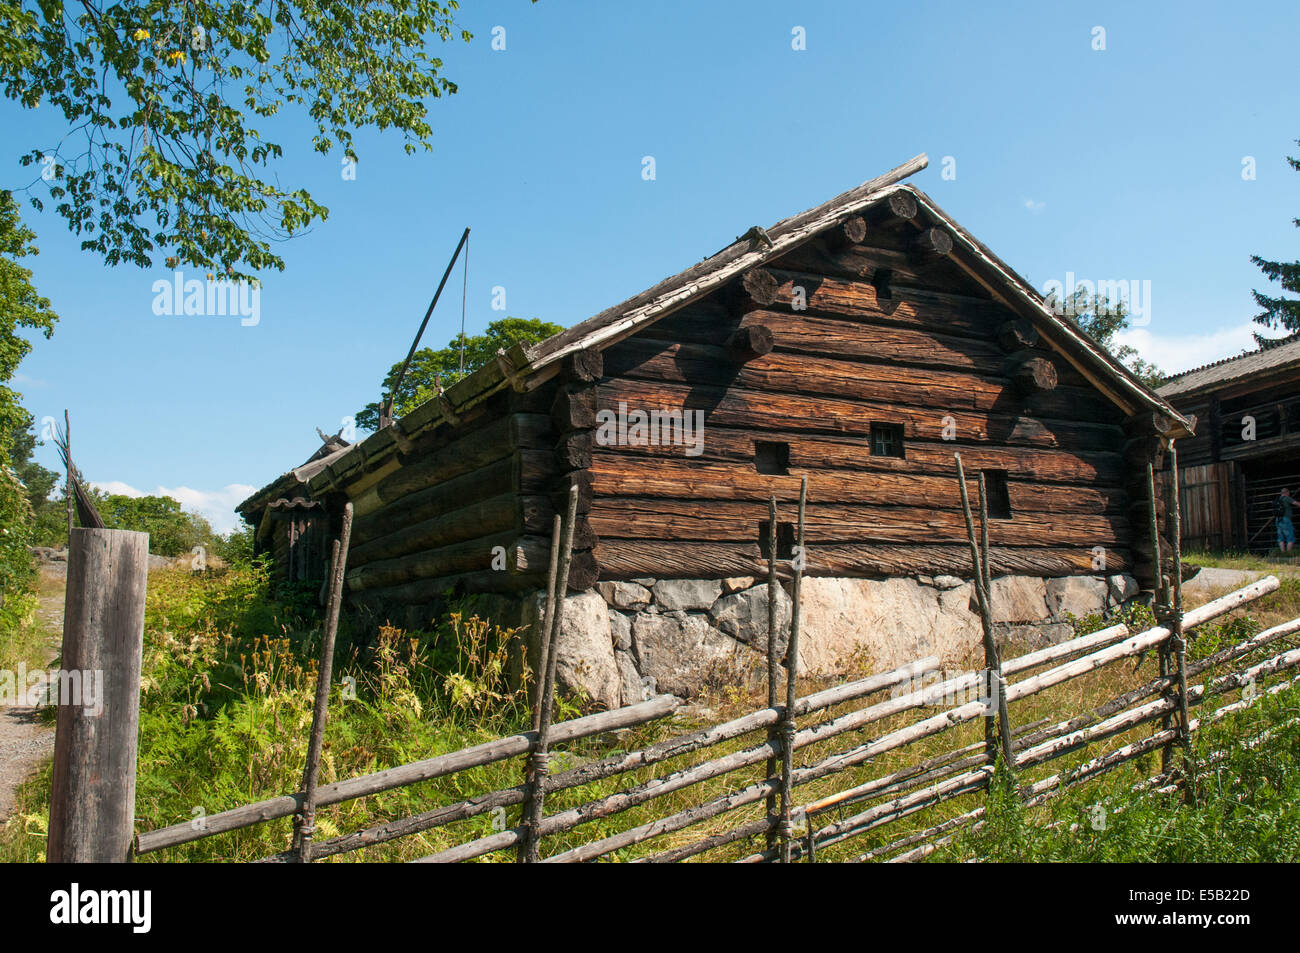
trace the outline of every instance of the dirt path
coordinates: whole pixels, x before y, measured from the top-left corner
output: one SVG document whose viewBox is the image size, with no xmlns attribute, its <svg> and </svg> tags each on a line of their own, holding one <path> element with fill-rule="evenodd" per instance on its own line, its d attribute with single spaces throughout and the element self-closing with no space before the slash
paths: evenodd
<svg viewBox="0 0 1300 953">
<path fill-rule="evenodd" d="M 52 756 L 54 743 L 54 727 L 45 725 L 37 718 L 35 709 L 27 706 L 0 706 L 0 823 L 6 820 L 14 807 L 15 790 L 39 765 L 43 760 Z M 41 586 L 40 605 L 36 615 L 51 639 L 47 661 L 57 657 L 62 630 L 64 609 L 64 592 L 61 584 L 56 588 L 47 584 Z"/>
</svg>

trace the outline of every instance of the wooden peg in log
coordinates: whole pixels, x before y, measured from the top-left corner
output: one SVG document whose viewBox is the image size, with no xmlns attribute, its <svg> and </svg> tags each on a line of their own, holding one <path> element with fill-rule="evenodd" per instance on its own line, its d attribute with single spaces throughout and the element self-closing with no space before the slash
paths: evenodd
<svg viewBox="0 0 1300 953">
<path fill-rule="evenodd" d="M 1036 347 L 1039 342 L 1039 336 L 1037 330 L 1029 320 L 1024 318 L 1013 318 L 1002 323 L 998 328 L 996 334 L 999 345 L 1005 351 L 1011 353 Z"/>
<path fill-rule="evenodd" d="M 1058 378 L 1056 368 L 1049 358 L 1033 352 L 1018 352 L 1008 361 L 1007 372 L 1018 392 L 1023 395 L 1054 390 L 1057 384 Z"/>
<path fill-rule="evenodd" d="M 947 229 L 940 227 L 928 227 L 922 229 L 912 240 L 909 249 L 909 258 L 915 264 L 926 264 L 945 258 L 950 254 L 953 248 L 953 237 Z"/>
<path fill-rule="evenodd" d="M 768 327 L 761 325 L 750 325 L 737 329 L 728 340 L 727 345 L 732 358 L 740 362 L 745 362 L 770 353 L 774 346 L 774 334 Z"/>
</svg>

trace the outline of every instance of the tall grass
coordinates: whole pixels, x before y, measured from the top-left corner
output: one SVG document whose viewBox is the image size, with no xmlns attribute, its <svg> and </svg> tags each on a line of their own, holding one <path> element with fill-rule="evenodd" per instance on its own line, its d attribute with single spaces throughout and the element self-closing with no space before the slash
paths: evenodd
<svg viewBox="0 0 1300 953">
<path fill-rule="evenodd" d="M 300 788 L 321 637 L 314 590 L 276 588 L 258 567 L 199 577 L 176 571 L 151 575 L 146 625 L 136 828 L 148 830 L 197 818 Z M 508 678 L 512 633 L 454 606 L 425 632 L 382 627 L 374 638 L 345 626 L 341 633 L 321 773 L 322 784 L 442 754 L 522 729 L 528 724 L 527 687 Z M 1139 832 L 1164 800 L 1127 798 L 1128 789 L 1154 771 L 1152 759 L 1141 759 L 1036 812 L 1026 812 L 1008 799 L 991 798 L 987 824 L 936 854 L 936 859 L 1156 859 L 1193 854 L 1209 837 L 1242 837 L 1240 855 L 1293 859 L 1295 840 L 1280 829 L 1293 821 L 1297 778 L 1282 763 L 1296 760 L 1296 733 L 1288 728 L 1263 747 L 1237 753 L 1214 774 L 1222 794 L 1179 817 L 1170 829 L 1181 845 L 1160 854 L 1156 840 Z M 520 759 L 320 809 L 317 841 L 516 784 L 523 780 Z M 764 700 L 745 685 L 719 685 L 684 715 L 602 738 L 575 741 L 552 754 L 555 772 L 762 707 Z M 1121 662 L 1014 704 L 1011 716 L 1016 727 L 1055 722 L 1091 708 L 1156 676 L 1155 653 L 1142 660 Z M 598 819 L 545 839 L 543 853 L 549 855 L 692 806 L 763 779 L 762 761 L 750 768 L 654 798 L 611 819 Z M 963 746 L 983 743 L 979 719 L 795 790 L 800 804 Z M 288 818 L 144 856 L 141 860 L 247 861 L 285 850 L 293 828 Z M 340 861 L 414 859 L 519 822 L 517 806 L 335 858 Z M 1202 629 L 1189 650 L 1199 659 L 1265 625 L 1300 615 L 1300 579 L 1286 579 L 1277 593 Z M 546 797 L 548 815 L 761 742 L 766 734 L 759 732 L 720 746 Z M 0 833 L 0 860 L 40 860 L 47 826 L 48 770 L 21 790 L 18 811 Z M 819 860 L 843 860 L 986 803 L 985 793 L 966 795 L 821 852 Z M 628 861 L 763 817 L 762 803 L 620 852 L 609 859 Z M 1115 809 L 1108 841 L 1064 833 L 1104 798 Z M 1258 728 L 1253 711 L 1207 732 L 1197 743 L 1221 746 Z M 857 732 L 800 749 L 795 763 L 805 765 L 866 740 Z M 1021 784 L 1068 768 L 1099 753 L 1097 746 L 1024 773 Z M 761 847 L 761 838 L 713 851 L 708 860 L 738 859 Z M 916 720 L 915 711 L 875 723 L 868 731 L 873 738 Z M 1152 623 L 1149 609 L 1128 609 L 1125 619 L 1136 632 Z M 1099 616 L 1075 621 L 1079 634 L 1115 621 Z M 818 817 L 817 826 L 863 809 L 855 804 Z M 1293 691 L 1270 702 L 1273 714 L 1298 704 Z M 1244 782 L 1255 792 L 1227 815 Z M 557 719 L 577 715 L 576 702 L 566 700 Z M 1122 736 L 1103 744 L 1106 751 L 1133 739 Z M 824 713 L 821 722 L 859 704 Z M 807 680 L 801 694 L 825 685 Z M 485 859 L 509 860 L 506 851 Z"/>
</svg>

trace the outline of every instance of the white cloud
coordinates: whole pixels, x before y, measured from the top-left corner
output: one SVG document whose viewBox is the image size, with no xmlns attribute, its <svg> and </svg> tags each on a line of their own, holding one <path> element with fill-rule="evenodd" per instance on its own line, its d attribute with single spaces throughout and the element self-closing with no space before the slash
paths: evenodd
<svg viewBox="0 0 1300 953">
<path fill-rule="evenodd" d="M 183 508 L 196 512 L 209 520 L 215 532 L 224 533 L 235 530 L 238 520 L 233 508 L 257 489 L 253 485 L 230 484 L 218 490 L 208 491 L 181 486 L 176 488 L 156 487 L 149 495 L 170 497 L 181 503 Z M 135 497 L 143 496 L 147 494 L 121 481 L 93 482 L 96 488 L 106 493 Z"/>
<path fill-rule="evenodd" d="M 1031 199 L 1026 199 L 1023 206 L 1032 213 L 1036 214 L 1044 210 L 1046 206 L 1045 201 L 1038 201 Z"/>
<path fill-rule="evenodd" d="M 1115 342 L 1135 347 L 1143 359 L 1153 363 L 1167 373 L 1178 373 L 1257 349 L 1252 334 L 1261 331 L 1261 327 L 1253 322 L 1244 323 L 1205 333 L 1177 335 L 1153 334 L 1149 328 L 1130 329 L 1115 334 Z M 1264 332 L 1264 336 L 1274 336 Z"/>
</svg>

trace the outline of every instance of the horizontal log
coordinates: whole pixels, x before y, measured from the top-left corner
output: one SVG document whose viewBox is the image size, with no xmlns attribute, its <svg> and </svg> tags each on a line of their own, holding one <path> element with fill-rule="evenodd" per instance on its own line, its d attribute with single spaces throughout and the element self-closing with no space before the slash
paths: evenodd
<svg viewBox="0 0 1300 953">
<path fill-rule="evenodd" d="M 755 439 L 786 443 L 790 449 L 790 468 L 810 469 L 849 469 L 875 472 L 941 475 L 955 480 L 954 451 L 960 451 L 967 470 L 996 469 L 1006 470 L 1009 477 L 1048 483 L 1121 486 L 1125 463 L 1118 453 L 1075 453 L 1050 449 L 1004 448 L 964 444 L 948 441 L 909 441 L 906 446 L 906 458 L 872 455 L 868 441 L 860 438 L 810 435 L 798 431 L 735 429 L 709 426 L 698 462 L 731 461 L 753 465 Z M 600 450 L 620 453 L 636 459 L 663 454 L 663 447 L 619 446 Z"/>
<path fill-rule="evenodd" d="M 868 436 L 873 422 L 885 422 L 904 425 L 904 439 L 943 440 L 947 435 L 957 440 L 1059 448 L 1077 451 L 1111 450 L 1117 443 L 1118 428 L 1110 425 L 1044 419 L 996 413 L 932 410 L 871 401 L 779 394 L 732 388 L 612 379 L 598 386 L 600 408 L 617 412 L 620 401 L 632 408 L 666 411 L 703 409 L 706 427 L 781 429 Z"/>
<path fill-rule="evenodd" d="M 1050 391 L 1056 388 L 1058 381 L 1057 371 L 1054 364 L 1047 356 L 1031 351 L 1022 351 L 1012 356 L 1008 362 L 1007 373 L 1018 393 L 1022 395 L 1027 395 Z"/>
<path fill-rule="evenodd" d="M 611 348 L 608 363 L 611 377 L 720 386 L 733 385 L 749 389 L 794 394 L 836 396 L 937 409 L 945 413 L 953 409 L 975 409 L 1101 423 L 1114 423 L 1117 412 L 1113 405 L 1091 388 L 1063 387 L 1054 392 L 1040 392 L 1027 400 L 1015 387 L 1009 375 L 998 377 L 968 372 L 880 364 L 782 352 L 751 354 L 739 369 L 730 346 L 680 343 L 637 337 Z M 736 334 L 746 334 L 759 326 L 742 327 Z"/>
<path fill-rule="evenodd" d="M 761 500 L 709 500 L 632 497 L 597 497 L 589 514 L 593 530 L 600 537 L 711 541 L 758 541 L 759 523 L 767 518 L 767 503 Z M 809 503 L 807 510 L 807 530 L 811 550 L 835 543 L 910 543 L 922 538 L 954 543 L 965 537 L 965 525 L 960 509 L 950 506 L 946 509 L 905 506 Z M 1036 545 L 1093 547 L 1126 544 L 1130 538 L 1128 522 L 1120 516 L 1073 513 L 1017 513 L 1011 520 L 991 519 L 989 526 L 990 543 L 997 546 L 1029 546 Z"/>
<path fill-rule="evenodd" d="M 775 269 L 770 272 L 780 283 L 775 300 L 781 305 L 768 310 L 794 313 L 795 289 L 801 289 L 805 313 L 818 316 L 843 317 L 948 334 L 986 339 L 993 328 L 1009 314 L 1002 305 L 982 299 L 956 294 L 899 287 L 890 299 L 881 301 L 876 285 L 870 281 L 855 281 L 804 272 Z"/>
<path fill-rule="evenodd" d="M 830 244 L 845 246 L 862 243 L 866 239 L 868 232 L 868 226 L 864 217 L 860 215 L 852 215 L 825 234 Z"/>
<path fill-rule="evenodd" d="M 732 333 L 727 343 L 727 352 L 734 361 L 746 362 L 770 353 L 774 346 L 774 338 L 771 330 L 761 325 L 749 325 Z"/>
<path fill-rule="evenodd" d="M 749 575 L 763 576 L 768 564 L 757 543 L 647 541 L 643 537 L 616 538 L 603 535 L 594 551 L 605 580 L 622 580 L 663 576 L 667 566 L 676 578 L 712 578 Z M 809 544 L 805 574 L 812 576 L 875 577 L 913 574 L 971 576 L 969 546 L 948 544 L 923 545 Z M 994 547 L 989 555 L 993 574 L 1056 576 L 1096 574 L 1090 548 L 1076 547 Z M 1125 548 L 1106 548 L 1106 573 L 1128 572 L 1131 561 Z M 778 576 L 789 578 L 788 568 L 779 564 Z"/>
<path fill-rule="evenodd" d="M 750 300 L 758 304 L 766 306 L 774 303 L 777 299 L 779 283 L 770 272 L 762 268 L 752 268 L 744 273 L 740 280 L 740 287 L 744 295 Z"/>
<path fill-rule="evenodd" d="M 809 503 L 894 505 L 960 509 L 956 478 L 902 473 L 865 473 L 849 470 L 827 470 L 797 467 L 792 464 L 788 475 L 759 474 L 752 463 L 726 463 L 670 458 L 646 458 L 630 454 L 606 453 L 593 453 L 590 469 L 594 497 L 623 496 L 654 497 L 675 500 L 743 500 L 765 502 L 774 493 L 780 502 L 799 499 L 799 478 L 807 475 Z M 1049 513 L 1126 514 L 1129 498 L 1117 487 L 1063 487 L 1009 479 L 1007 483 L 1012 513 Z M 972 467 L 967 489 L 974 499 L 978 494 L 977 471 Z"/>
<path fill-rule="evenodd" d="M 876 202 L 864 213 L 864 217 L 874 223 L 886 225 L 913 220 L 918 213 L 918 205 L 914 196 L 905 191 L 894 191 L 882 201 Z"/>
<path fill-rule="evenodd" d="M 891 272 L 891 282 L 900 293 L 906 288 L 923 288 L 936 291 L 951 292 L 958 291 L 969 296 L 991 299 L 989 293 L 966 274 L 951 256 L 927 261 L 915 261 L 900 233 L 898 242 L 891 243 L 887 232 L 876 229 L 868 234 L 866 244 L 840 246 L 829 240 L 821 239 L 808 242 L 767 263 L 771 268 L 802 271 L 853 280 L 872 280 L 882 269 Z"/>
<path fill-rule="evenodd" d="M 377 485 L 379 498 L 387 504 L 406 495 L 481 469 L 510 455 L 519 448 L 549 448 L 555 441 L 546 416 L 535 414 L 512 414 L 493 421 L 436 451 L 423 454 L 399 455 L 402 467 Z"/>
<path fill-rule="evenodd" d="M 349 553 L 349 567 L 359 567 L 378 560 L 395 558 L 463 541 L 505 532 L 544 534 L 550 528 L 555 512 L 549 498 L 541 496 L 516 496 L 512 491 L 430 519 L 412 523 L 392 533 L 378 537 L 351 549 Z M 585 517 L 575 527 L 575 547 L 590 549 L 595 543 L 594 535 Z"/>
<path fill-rule="evenodd" d="M 520 495 L 537 495 L 553 482 L 557 470 L 550 453 L 538 450 L 518 450 L 512 455 L 493 462 L 481 468 L 451 479 L 382 503 L 379 508 L 356 520 L 353 535 L 354 543 L 359 546 L 415 523 L 452 513 L 464 507 L 504 493 Z"/>
<path fill-rule="evenodd" d="M 467 572 L 509 572 L 532 573 L 537 571 L 539 563 L 545 562 L 549 551 L 549 540 L 539 536 L 521 536 L 514 530 L 422 550 L 404 556 L 376 560 L 349 570 L 347 574 L 348 587 L 355 590 L 392 586 L 417 579 L 434 578 Z M 504 568 L 494 569 L 493 562 L 499 564 L 504 550 Z"/>
<path fill-rule="evenodd" d="M 321 786 L 316 790 L 316 806 L 321 807 L 437 778 L 519 756 L 531 750 L 537 740 L 534 732 L 525 732 L 487 742 L 447 754 Z M 203 826 L 195 825 L 189 820 L 137 836 L 135 853 L 142 854 L 292 815 L 301 809 L 301 792 L 265 800 L 208 816 Z M 643 703 L 555 724 L 550 728 L 549 741 L 556 744 L 644 724 L 670 714 L 684 703 L 671 695 L 661 695 Z"/>
<path fill-rule="evenodd" d="M 951 232 L 940 226 L 923 227 L 912 239 L 909 248 L 909 256 L 914 263 L 926 264 L 948 256 L 953 250 L 954 242 Z"/>
</svg>

